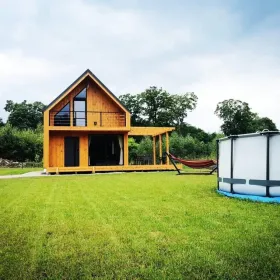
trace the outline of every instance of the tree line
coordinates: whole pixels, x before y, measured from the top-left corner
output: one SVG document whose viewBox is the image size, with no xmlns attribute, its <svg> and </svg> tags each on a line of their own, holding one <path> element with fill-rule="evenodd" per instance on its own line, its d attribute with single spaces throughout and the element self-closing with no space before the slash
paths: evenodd
<svg viewBox="0 0 280 280">
<path fill-rule="evenodd" d="M 25 161 L 40 162 L 42 161 L 43 153 L 43 112 L 45 105 L 40 102 L 29 103 L 25 100 L 20 103 L 16 103 L 10 100 L 7 100 L 4 110 L 9 113 L 6 124 L 0 117 L 0 158 L 23 162 Z"/>
<path fill-rule="evenodd" d="M 131 126 L 174 126 L 177 130 L 171 134 L 170 141 L 170 150 L 176 155 L 181 157 L 190 159 L 215 157 L 216 149 L 216 139 L 224 136 L 254 132 L 266 129 L 275 131 L 277 128 L 274 122 L 267 117 L 260 117 L 257 113 L 253 112 L 248 103 L 239 100 L 229 99 L 218 103 L 214 113 L 222 120 L 221 133 L 214 132 L 209 133 L 188 123 L 187 120 L 188 113 L 194 110 L 197 106 L 198 98 L 193 92 L 189 92 L 178 94 L 172 94 L 162 89 L 153 86 L 140 93 L 136 94 L 127 93 L 119 97 L 120 101 L 126 106 L 131 113 Z M 46 106 L 40 102 L 29 103 L 25 100 L 19 104 L 8 99 L 4 108 L 8 115 L 6 123 L 0 118 L 0 157 L 8 159 L 23 161 L 42 161 L 43 139 L 43 111 Z M 147 137 L 135 137 L 129 141 L 130 160 L 136 155 L 152 155 L 152 140 Z"/>
<path fill-rule="evenodd" d="M 239 100 L 229 99 L 219 103 L 216 108 L 215 113 L 217 116 L 223 120 L 223 124 L 221 126 L 221 130 L 226 136 L 233 135 L 251 133 L 262 131 L 267 128 L 270 131 L 276 131 L 278 130 L 274 122 L 270 118 L 266 117 L 261 117 L 256 113 L 251 110 L 248 103 Z"/>
</svg>

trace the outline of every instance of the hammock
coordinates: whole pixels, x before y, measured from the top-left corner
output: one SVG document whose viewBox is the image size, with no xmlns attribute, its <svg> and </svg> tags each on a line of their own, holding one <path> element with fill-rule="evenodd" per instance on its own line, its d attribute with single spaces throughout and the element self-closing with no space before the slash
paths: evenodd
<svg viewBox="0 0 280 280">
<path fill-rule="evenodd" d="M 199 168 L 206 168 L 210 167 L 217 164 L 216 163 L 214 160 L 186 160 L 179 158 L 178 158 L 171 154 L 169 154 L 172 159 L 177 161 L 188 167 L 196 169 Z"/>
<path fill-rule="evenodd" d="M 185 173 L 181 173 L 180 169 L 177 166 L 175 162 L 175 161 L 179 162 L 188 167 L 195 169 L 199 169 L 208 168 L 213 166 L 213 169 L 209 172 L 206 174 L 213 174 L 214 171 L 217 170 L 217 162 L 213 160 L 186 160 L 179 158 L 178 158 L 173 155 L 169 153 L 166 153 L 172 163 L 176 169 L 179 175 Z"/>
</svg>

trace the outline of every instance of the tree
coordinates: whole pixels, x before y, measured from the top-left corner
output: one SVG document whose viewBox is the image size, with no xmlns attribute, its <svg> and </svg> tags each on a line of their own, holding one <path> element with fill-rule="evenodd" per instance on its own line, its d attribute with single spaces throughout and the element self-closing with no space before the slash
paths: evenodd
<svg viewBox="0 0 280 280">
<path fill-rule="evenodd" d="M 177 129 L 178 133 L 182 135 L 183 136 L 187 136 L 189 135 L 193 137 L 198 139 L 199 141 L 203 141 L 204 143 L 208 143 L 212 141 L 216 136 L 216 133 L 208 133 L 201 129 L 186 123 L 182 123 Z"/>
<path fill-rule="evenodd" d="M 4 123 L 2 118 L 0 118 L 0 127 L 6 126 L 5 125 L 5 123 Z"/>
<path fill-rule="evenodd" d="M 176 127 L 179 127 L 184 124 L 184 121 L 187 116 L 188 112 L 189 112 L 193 111 L 196 107 L 198 98 L 194 93 L 186 93 L 182 95 L 172 95 L 172 102 L 171 106 L 172 114 L 173 122 Z"/>
<path fill-rule="evenodd" d="M 131 114 L 131 124 L 140 126 L 141 125 L 146 125 L 145 121 L 142 117 L 142 111 L 141 104 L 140 95 L 133 95 L 128 93 L 128 94 L 121 95 L 119 98 L 122 103 L 128 108 Z"/>
<path fill-rule="evenodd" d="M 193 110 L 196 106 L 197 102 L 197 96 L 193 93 L 186 93 L 182 95 L 176 94 L 171 95 L 171 94 L 161 88 L 160 89 L 154 86 L 147 89 L 143 92 L 139 94 L 133 95 L 129 94 L 121 95 L 120 99 L 124 104 L 132 113 L 132 124 L 140 126 L 142 125 L 153 126 L 178 126 L 182 124 L 187 116 L 188 112 Z"/>
<path fill-rule="evenodd" d="M 222 132 L 227 136 L 230 135 L 250 133 L 255 132 L 255 120 L 258 114 L 252 113 L 251 109 L 247 103 L 239 100 L 230 99 L 228 100 L 224 100 L 223 102 L 219 102 L 214 113 L 224 121 L 221 127 Z"/>
<path fill-rule="evenodd" d="M 44 103 L 39 102 L 29 103 L 25 100 L 23 102 L 19 103 L 15 103 L 11 100 L 7 100 L 6 105 L 4 108 L 6 111 L 10 113 L 8 117 L 7 123 L 8 123 L 12 126 L 21 129 L 36 129 L 38 125 L 42 124 L 43 122 L 43 111 L 45 107 Z"/>
<path fill-rule="evenodd" d="M 163 126 L 165 126 L 168 118 L 170 117 L 166 115 L 168 114 L 169 116 L 170 112 L 168 112 L 168 110 L 171 106 L 171 102 L 172 102 L 170 94 L 169 94 L 164 90 L 161 89 L 163 88 L 158 89 L 157 87 L 151 87 L 140 94 L 140 102 L 142 109 L 142 113 L 151 126 L 160 126 L 159 122 Z"/>
<path fill-rule="evenodd" d="M 263 131 L 264 129 L 268 129 L 270 131 L 276 131 L 278 130 L 275 124 L 270 118 L 266 117 L 261 118 L 257 117 L 255 121 L 255 131 Z"/>
<path fill-rule="evenodd" d="M 274 122 L 270 119 L 266 117 L 260 118 L 257 113 L 252 112 L 250 107 L 249 107 L 248 103 L 237 100 L 229 99 L 222 102 L 218 103 L 217 107 L 215 111 L 215 114 L 220 117 L 223 121 L 221 128 L 223 132 L 226 136 L 231 135 L 239 134 L 252 133 L 266 129 L 273 131 L 277 131 L 277 128 Z"/>
</svg>

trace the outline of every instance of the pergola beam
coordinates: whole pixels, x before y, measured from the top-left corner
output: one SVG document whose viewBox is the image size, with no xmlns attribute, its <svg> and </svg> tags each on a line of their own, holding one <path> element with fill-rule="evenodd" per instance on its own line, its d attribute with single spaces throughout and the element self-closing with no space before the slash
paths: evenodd
<svg viewBox="0 0 280 280">
<path fill-rule="evenodd" d="M 164 134 L 167 132 L 170 132 L 175 130 L 175 127 L 131 127 L 130 131 L 128 133 L 129 136 L 156 136 Z"/>
</svg>

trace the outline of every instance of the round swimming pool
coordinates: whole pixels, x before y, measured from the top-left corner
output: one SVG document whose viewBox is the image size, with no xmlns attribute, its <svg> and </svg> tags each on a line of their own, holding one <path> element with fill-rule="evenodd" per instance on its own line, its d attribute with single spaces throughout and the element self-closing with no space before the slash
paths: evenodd
<svg viewBox="0 0 280 280">
<path fill-rule="evenodd" d="M 217 148 L 218 158 L 218 191 L 226 195 L 231 196 L 237 195 L 239 197 L 250 198 L 250 196 L 254 196 L 264 198 L 274 198 L 275 202 L 280 202 L 280 132 L 271 132 L 267 131 L 259 133 L 239 135 L 230 136 L 225 138 L 219 139 Z"/>
</svg>

